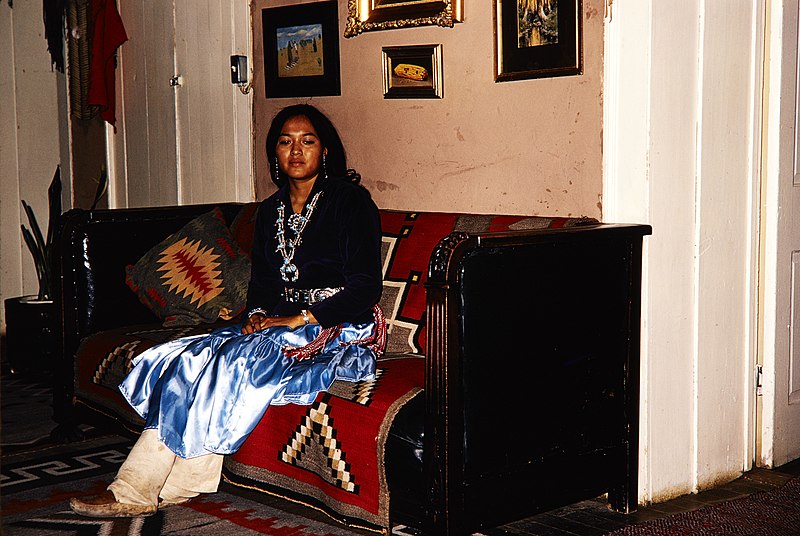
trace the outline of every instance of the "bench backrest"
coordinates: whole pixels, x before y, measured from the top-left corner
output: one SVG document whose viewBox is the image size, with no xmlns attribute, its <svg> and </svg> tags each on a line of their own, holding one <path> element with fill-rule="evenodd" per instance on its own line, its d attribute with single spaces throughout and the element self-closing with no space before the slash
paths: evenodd
<svg viewBox="0 0 800 536">
<path fill-rule="evenodd" d="M 87 211 L 74 209 L 63 216 L 59 256 L 62 281 L 60 298 L 64 312 L 64 338 L 74 340 L 66 342 L 65 350 L 75 346 L 86 335 L 121 325 L 155 323 L 159 320 L 141 303 L 125 283 L 125 266 L 133 264 L 152 247 L 196 217 L 217 206 L 221 208 L 235 237 L 245 251 L 251 250 L 257 203 L 224 203 L 215 205 L 188 205 L 173 207 Z M 574 226 L 594 222 L 587 218 L 535 217 L 381 210 L 384 287 L 381 304 L 387 319 L 389 338 L 387 352 L 425 353 L 425 286 L 431 253 L 440 240 L 452 232 L 478 232 Z"/>
</svg>

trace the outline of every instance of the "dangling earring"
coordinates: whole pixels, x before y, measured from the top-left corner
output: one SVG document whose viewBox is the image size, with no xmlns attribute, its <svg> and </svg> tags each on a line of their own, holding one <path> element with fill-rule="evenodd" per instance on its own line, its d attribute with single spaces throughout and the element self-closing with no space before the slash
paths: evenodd
<svg viewBox="0 0 800 536">
<path fill-rule="evenodd" d="M 280 178 L 280 173 L 279 164 L 277 156 L 276 155 L 275 166 L 275 180 L 279 180 Z"/>
<path fill-rule="evenodd" d="M 323 178 L 327 180 L 328 178 L 328 176 L 326 164 L 326 155 L 327 154 L 323 153 Z"/>
</svg>

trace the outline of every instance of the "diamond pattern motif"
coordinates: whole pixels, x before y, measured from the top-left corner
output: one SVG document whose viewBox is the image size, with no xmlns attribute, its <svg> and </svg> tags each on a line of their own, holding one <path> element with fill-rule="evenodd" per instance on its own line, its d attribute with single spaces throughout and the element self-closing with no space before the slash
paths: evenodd
<svg viewBox="0 0 800 536">
<path fill-rule="evenodd" d="M 190 240 L 185 237 L 164 249 L 160 258 L 158 271 L 163 273 L 162 278 L 170 291 L 190 298 L 189 302 L 201 306 L 220 294 L 224 289 L 221 275 L 219 257 L 212 248 L 203 246 L 202 242 L 198 240 Z"/>
<path fill-rule="evenodd" d="M 330 396 L 327 395 L 313 404 L 280 454 L 280 459 L 287 463 L 310 470 L 318 475 L 331 484 L 346 491 L 357 494 L 359 489 L 350 470 L 350 466 L 346 461 L 346 457 L 337 440 L 333 420 L 329 414 L 329 407 Z"/>
</svg>

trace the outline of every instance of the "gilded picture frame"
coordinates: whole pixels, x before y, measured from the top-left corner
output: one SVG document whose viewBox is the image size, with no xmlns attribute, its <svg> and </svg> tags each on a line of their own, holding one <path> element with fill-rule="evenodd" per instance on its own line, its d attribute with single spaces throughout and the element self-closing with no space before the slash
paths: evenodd
<svg viewBox="0 0 800 536">
<path fill-rule="evenodd" d="M 382 52 L 384 99 L 443 98 L 443 89 L 442 44 L 434 45 L 415 45 L 383 47 Z"/>
<path fill-rule="evenodd" d="M 453 27 L 455 22 L 463 22 L 463 0 L 348 0 L 348 18 L 343 37 L 354 37 L 365 31 L 383 30 L 430 25 L 435 25 L 443 27 Z"/>
<path fill-rule="evenodd" d="M 495 82 L 525 79 L 577 75 L 583 74 L 582 0 L 493 0 L 495 25 Z"/>
</svg>

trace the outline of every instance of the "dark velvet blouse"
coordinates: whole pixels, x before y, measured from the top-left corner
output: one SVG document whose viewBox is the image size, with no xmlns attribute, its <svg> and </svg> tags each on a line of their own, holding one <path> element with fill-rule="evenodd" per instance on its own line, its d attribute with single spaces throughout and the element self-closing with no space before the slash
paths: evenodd
<svg viewBox="0 0 800 536">
<path fill-rule="evenodd" d="M 279 269 L 283 263 L 283 258 L 277 250 L 276 225 L 279 200 L 284 204 L 284 226 L 293 212 L 288 186 L 283 187 L 264 201 L 258 209 L 252 254 L 252 268 L 247 301 L 247 311 L 260 307 L 277 316 L 295 315 L 305 308 L 311 311 L 324 329 L 343 322 L 362 323 L 372 321 L 372 307 L 379 299 L 382 287 L 381 253 L 381 234 L 379 213 L 367 190 L 348 181 L 328 178 L 317 179 L 308 201 L 321 189 L 322 193 L 310 219 L 302 233 L 301 244 L 296 247 L 293 262 L 299 270 L 298 280 L 287 284 L 282 280 Z M 343 286 L 342 291 L 310 307 L 305 304 L 286 302 L 282 296 L 283 288 L 312 289 Z M 286 227 L 285 240 L 292 240 L 295 234 Z"/>
</svg>

